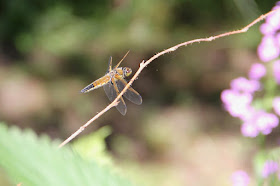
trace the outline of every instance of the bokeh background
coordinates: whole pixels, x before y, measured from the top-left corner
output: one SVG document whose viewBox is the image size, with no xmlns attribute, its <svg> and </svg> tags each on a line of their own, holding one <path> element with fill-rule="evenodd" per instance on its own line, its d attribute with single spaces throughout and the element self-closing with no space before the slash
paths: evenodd
<svg viewBox="0 0 280 186">
<path fill-rule="evenodd" d="M 45 133 L 54 139 L 65 139 L 98 112 L 102 110 L 109 102 L 102 88 L 86 94 L 80 94 L 79 91 L 94 80 L 104 75 L 107 69 L 109 56 L 113 57 L 115 65 L 129 49 L 130 53 L 122 65 L 130 67 L 136 71 L 141 61 L 148 59 L 158 52 L 184 41 L 205 37 L 241 28 L 259 16 L 269 11 L 276 2 L 272 0 L 218 0 L 214 1 L 204 0 L 94 0 L 90 1 L 58 0 L 33 1 L 8 0 L 0 2 L 0 120 L 10 125 L 16 125 L 22 128 L 31 128 L 39 134 Z M 133 86 L 143 96 L 143 103 L 140 107 L 127 101 L 128 113 L 123 117 L 114 107 L 83 132 L 78 138 L 93 133 L 103 126 L 109 126 L 111 129 L 106 138 L 106 152 L 127 177 L 142 185 L 159 185 L 163 186 L 184 185 L 229 185 L 231 173 L 242 168 L 252 173 L 252 154 L 256 151 L 255 142 L 240 135 L 240 121 L 229 116 L 223 109 L 220 99 L 221 91 L 229 87 L 230 79 L 246 75 L 251 64 L 259 61 L 256 52 L 256 48 L 262 38 L 257 24 L 246 33 L 224 38 L 207 43 L 194 44 L 158 58 L 143 71 Z"/>
</svg>

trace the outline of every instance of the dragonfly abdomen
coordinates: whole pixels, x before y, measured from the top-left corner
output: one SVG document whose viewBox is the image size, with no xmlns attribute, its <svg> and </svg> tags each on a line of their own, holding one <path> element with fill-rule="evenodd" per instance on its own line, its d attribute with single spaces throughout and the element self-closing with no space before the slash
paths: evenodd
<svg viewBox="0 0 280 186">
<path fill-rule="evenodd" d="M 85 93 L 90 91 L 96 89 L 94 85 L 92 84 L 94 83 L 92 83 L 88 85 L 80 91 L 82 92 L 80 93 Z"/>
<path fill-rule="evenodd" d="M 81 91 L 82 93 L 86 93 L 93 90 L 98 88 L 108 83 L 110 79 L 110 77 L 109 76 L 105 76 L 103 77 L 98 79 L 92 83 L 88 85 L 83 89 Z"/>
</svg>

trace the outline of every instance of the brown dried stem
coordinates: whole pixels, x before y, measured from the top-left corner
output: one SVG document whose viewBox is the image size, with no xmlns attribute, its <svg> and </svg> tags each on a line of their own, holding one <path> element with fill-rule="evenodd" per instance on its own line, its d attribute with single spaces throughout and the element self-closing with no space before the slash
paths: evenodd
<svg viewBox="0 0 280 186">
<path fill-rule="evenodd" d="M 236 34 L 244 33 L 248 31 L 250 27 L 251 27 L 276 11 L 280 9 L 275 9 L 261 16 L 243 28 L 235 31 L 228 32 L 214 36 L 213 36 L 206 38 L 195 39 L 190 41 L 184 42 L 167 49 L 160 52 L 155 55 L 148 60 L 146 61 L 142 61 L 138 70 L 137 71 L 128 83 L 126 87 L 122 90 L 115 100 L 104 109 L 92 118 L 82 126 L 62 143 L 59 145 L 59 149 L 60 148 L 69 142 L 82 132 L 82 131 L 94 121 L 109 110 L 110 109 L 118 104 L 118 101 L 120 98 L 128 88 L 136 79 L 145 67 L 148 65 L 157 58 L 167 53 L 172 52 L 183 46 L 186 46 L 195 43 L 205 42 L 209 42 L 219 38 Z"/>
</svg>

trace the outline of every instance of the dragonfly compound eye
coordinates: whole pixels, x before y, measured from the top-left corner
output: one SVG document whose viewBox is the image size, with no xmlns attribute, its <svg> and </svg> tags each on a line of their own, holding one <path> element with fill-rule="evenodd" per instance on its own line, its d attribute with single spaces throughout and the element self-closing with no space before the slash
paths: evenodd
<svg viewBox="0 0 280 186">
<path fill-rule="evenodd" d="M 132 69 L 130 68 L 124 67 L 123 70 L 126 77 L 130 76 L 132 72 Z"/>
</svg>

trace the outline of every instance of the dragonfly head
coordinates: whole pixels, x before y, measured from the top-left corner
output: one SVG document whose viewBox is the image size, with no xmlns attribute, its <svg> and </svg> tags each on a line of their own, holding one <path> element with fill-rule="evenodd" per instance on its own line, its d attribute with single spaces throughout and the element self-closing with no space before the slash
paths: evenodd
<svg viewBox="0 0 280 186">
<path fill-rule="evenodd" d="M 127 67 L 124 67 L 123 70 L 124 76 L 127 77 L 131 75 L 132 71 L 132 69 Z"/>
</svg>

